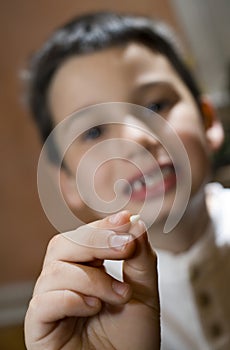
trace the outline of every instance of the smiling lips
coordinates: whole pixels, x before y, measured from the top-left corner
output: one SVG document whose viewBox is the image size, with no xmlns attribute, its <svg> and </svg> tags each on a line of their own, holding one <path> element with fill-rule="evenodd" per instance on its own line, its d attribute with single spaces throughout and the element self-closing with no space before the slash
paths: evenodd
<svg viewBox="0 0 230 350">
<path fill-rule="evenodd" d="M 130 199 L 138 201 L 144 200 L 147 198 L 149 199 L 160 196 L 169 191 L 175 186 L 176 182 L 176 177 L 175 170 L 172 164 L 166 164 L 161 166 L 157 169 L 153 169 L 144 175 L 140 174 L 134 178 L 128 181 L 130 186 L 128 191 L 131 195 Z"/>
</svg>

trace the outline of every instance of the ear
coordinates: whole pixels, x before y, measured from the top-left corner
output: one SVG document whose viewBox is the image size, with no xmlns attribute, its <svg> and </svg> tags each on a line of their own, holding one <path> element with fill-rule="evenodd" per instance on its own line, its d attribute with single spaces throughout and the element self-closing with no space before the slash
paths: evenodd
<svg viewBox="0 0 230 350">
<path fill-rule="evenodd" d="M 201 100 L 201 106 L 202 114 L 204 119 L 204 123 L 206 136 L 207 141 L 211 151 L 216 151 L 219 149 L 223 142 L 224 138 L 224 133 L 222 125 L 220 121 L 217 116 L 217 114 L 214 107 L 211 102 L 207 97 L 202 97 Z"/>
</svg>

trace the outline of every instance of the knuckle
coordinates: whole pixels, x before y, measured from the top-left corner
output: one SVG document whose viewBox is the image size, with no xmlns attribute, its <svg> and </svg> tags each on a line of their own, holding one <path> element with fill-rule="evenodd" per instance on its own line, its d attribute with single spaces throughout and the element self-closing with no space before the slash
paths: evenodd
<svg viewBox="0 0 230 350">
<path fill-rule="evenodd" d="M 74 292 L 66 289 L 62 291 L 62 303 L 64 310 L 66 310 L 70 308 L 73 308 L 76 302 L 77 296 Z"/>
<path fill-rule="evenodd" d="M 30 312 L 33 312 L 31 313 L 35 312 L 35 311 L 40 309 L 41 299 L 39 294 L 35 294 L 30 301 L 29 304 L 28 310 L 30 310 Z"/>
<path fill-rule="evenodd" d="M 52 254 L 56 251 L 57 247 L 59 244 L 61 236 L 60 234 L 56 234 L 56 235 L 52 237 L 48 244 L 47 251 L 47 255 L 51 255 L 51 256 L 55 254 Z"/>
<path fill-rule="evenodd" d="M 36 283 L 36 288 L 41 287 L 46 281 L 51 279 L 54 280 L 58 278 L 62 272 L 63 270 L 63 264 L 61 261 L 53 260 L 54 261 L 50 261 L 43 269 Z"/>
<path fill-rule="evenodd" d="M 90 246 L 88 247 L 93 247 L 97 245 L 98 241 L 98 238 L 96 234 L 95 233 L 96 230 L 95 229 L 90 231 L 89 232 L 89 233 L 87 241 L 89 241 L 86 243 Z"/>
<path fill-rule="evenodd" d="M 58 276 L 63 269 L 63 264 L 62 262 L 57 260 L 54 260 L 50 262 L 43 271 L 42 273 L 43 277 L 51 276 L 55 277 L 54 278 Z"/>
<path fill-rule="evenodd" d="M 90 226 L 87 232 L 86 246 L 87 244 L 88 248 L 109 248 L 109 237 L 112 231 L 108 229 L 102 228 L 94 227 Z"/>
</svg>

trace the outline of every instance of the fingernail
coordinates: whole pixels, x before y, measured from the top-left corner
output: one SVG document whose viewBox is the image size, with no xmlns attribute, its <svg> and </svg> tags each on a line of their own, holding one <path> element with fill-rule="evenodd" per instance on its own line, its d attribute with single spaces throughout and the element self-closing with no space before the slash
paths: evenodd
<svg viewBox="0 0 230 350">
<path fill-rule="evenodd" d="M 114 235 L 114 234 L 109 237 L 109 243 L 111 248 L 113 248 L 117 250 L 122 250 L 124 249 L 126 244 L 131 240 L 131 235 Z"/>
<path fill-rule="evenodd" d="M 116 281 L 118 280 L 114 280 L 112 283 L 112 288 L 115 292 L 117 294 L 124 297 L 127 293 L 130 287 L 129 286 L 127 283 Z"/>
</svg>

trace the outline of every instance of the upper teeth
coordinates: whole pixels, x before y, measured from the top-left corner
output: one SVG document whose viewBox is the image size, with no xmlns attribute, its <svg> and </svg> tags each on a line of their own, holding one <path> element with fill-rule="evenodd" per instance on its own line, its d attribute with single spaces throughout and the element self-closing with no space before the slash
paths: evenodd
<svg viewBox="0 0 230 350">
<path fill-rule="evenodd" d="M 135 191 L 139 191 L 142 187 L 144 183 L 140 180 L 137 180 L 133 182 L 132 185 L 132 189 Z"/>
<path fill-rule="evenodd" d="M 171 170 L 171 168 L 169 167 L 163 167 L 161 171 L 157 172 L 154 171 L 153 173 L 146 175 L 145 175 L 140 178 L 136 180 L 131 184 L 132 188 L 134 191 L 138 191 L 141 190 L 142 186 L 146 185 L 146 188 L 148 188 L 158 183 L 161 179 L 170 174 Z"/>
<path fill-rule="evenodd" d="M 144 177 L 145 181 L 146 187 L 148 187 L 152 186 L 159 181 L 160 177 L 159 175 L 153 176 L 154 175 L 149 176 L 151 175 L 147 175 Z"/>
</svg>

